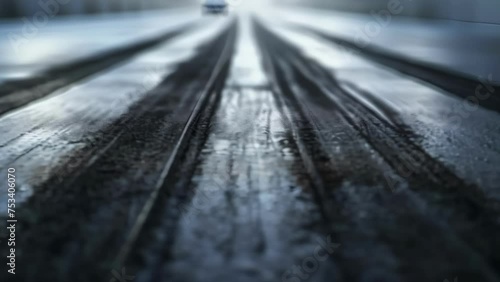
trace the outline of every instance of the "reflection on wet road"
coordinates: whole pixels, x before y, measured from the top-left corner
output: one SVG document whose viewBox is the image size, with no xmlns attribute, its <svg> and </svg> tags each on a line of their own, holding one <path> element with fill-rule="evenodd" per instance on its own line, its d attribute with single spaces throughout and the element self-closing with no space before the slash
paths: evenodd
<svg viewBox="0 0 500 282">
<path fill-rule="evenodd" d="M 219 108 L 211 122 L 209 135 L 200 153 L 194 173 L 192 187 L 192 199 L 179 209 L 184 212 L 180 220 L 172 247 L 171 263 L 166 264 L 165 277 L 172 277 L 172 281 L 230 281 L 236 277 L 241 281 L 274 281 L 281 275 L 280 270 L 292 265 L 294 261 L 308 255 L 310 249 L 315 248 L 314 233 L 307 230 L 296 232 L 303 226 L 312 226 L 320 220 L 320 215 L 313 203 L 310 191 L 303 191 L 310 187 L 290 132 L 284 123 L 260 63 L 257 47 L 250 36 L 249 21 L 244 21 L 232 67 L 223 90 Z M 198 272 L 190 271 L 193 265 L 197 266 Z M 166 257 L 159 257 L 159 261 L 166 261 Z M 321 269 L 328 270 L 328 263 Z M 279 256 L 286 253 L 286 257 Z"/>
<path fill-rule="evenodd" d="M 169 26 L 160 28 L 161 16 L 135 20 L 155 29 L 142 29 L 134 35 L 125 34 L 112 44 L 97 43 L 85 52 L 66 53 L 69 62 L 49 64 L 53 55 L 43 54 L 29 62 L 0 57 L 0 63 L 25 69 L 21 75 L 7 71 L 0 73 L 0 168 L 16 167 L 17 175 L 18 249 L 19 276 L 25 281 L 74 281 L 75 272 L 81 281 L 109 281 L 111 270 L 124 267 L 140 281 L 438 281 L 455 276 L 465 281 L 499 281 L 500 184 L 500 114 L 493 81 L 477 81 L 484 91 L 466 95 L 471 79 L 455 72 L 436 72 L 412 55 L 408 62 L 351 46 L 329 36 L 323 28 L 307 24 L 294 12 L 274 18 L 246 14 L 198 19 L 193 12 L 176 13 Z M 122 19 L 93 22 L 111 33 Z M 69 23 L 53 33 L 63 33 L 75 27 Z M 466 96 L 476 97 L 480 104 L 466 103 Z M 83 40 L 62 48 L 76 48 Z M 0 194 L 0 202 L 7 202 L 7 194 Z M 55 34 L 40 34 L 40 41 Z M 7 190 L 7 183 L 0 181 L 0 189 Z M 7 206 L 0 205 L 2 218 Z M 480 74 L 484 69 L 469 72 Z"/>
</svg>

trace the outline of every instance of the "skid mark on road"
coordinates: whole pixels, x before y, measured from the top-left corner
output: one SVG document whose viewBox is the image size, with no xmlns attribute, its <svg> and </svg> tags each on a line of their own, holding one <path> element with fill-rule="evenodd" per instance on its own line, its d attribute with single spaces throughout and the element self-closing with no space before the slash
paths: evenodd
<svg viewBox="0 0 500 282">
<path fill-rule="evenodd" d="M 274 75 L 274 81 L 284 100 L 284 104 L 293 109 L 292 119 L 308 156 L 324 156 L 324 162 L 311 162 L 322 183 L 326 206 L 336 206 L 334 210 L 325 209 L 332 216 L 332 227 L 341 239 L 339 243 L 351 246 L 352 250 L 344 248 L 338 254 L 345 281 L 359 280 L 373 271 L 388 281 L 403 279 L 393 275 L 402 275 L 407 278 L 426 280 L 439 278 L 452 269 L 462 272 L 462 276 L 471 278 L 480 276 L 489 281 L 497 281 L 496 273 L 491 267 L 496 264 L 497 256 L 483 245 L 483 240 L 488 240 L 490 246 L 496 244 L 498 225 L 494 220 L 498 214 L 493 201 L 486 198 L 478 188 L 465 182 L 418 146 L 397 126 L 386 122 L 357 99 L 353 99 L 340 88 L 335 78 L 319 64 L 304 57 L 298 48 L 258 23 L 257 34 L 261 47 L 267 54 L 267 67 Z M 426 230 L 434 234 L 432 241 L 423 242 L 418 230 Z M 348 263 L 354 254 L 362 262 L 365 272 L 359 272 L 355 263 Z M 426 247 L 408 249 L 404 240 L 418 242 Z M 441 262 L 450 254 L 458 258 L 452 265 L 445 265 Z M 388 188 L 387 175 L 397 183 L 396 190 L 383 188 Z M 441 253 L 432 252 L 430 246 L 445 247 Z M 401 171 L 402 167 L 413 167 L 411 173 L 407 175 Z M 339 221 L 350 227 L 338 229 Z M 354 252 L 364 245 L 368 245 L 361 253 Z M 421 271 L 416 269 L 434 268 L 432 272 Z M 357 208 L 349 207 L 356 202 Z"/>
<path fill-rule="evenodd" d="M 250 37 L 248 22 L 242 25 L 237 53 L 217 112 L 210 124 L 210 133 L 195 164 L 193 177 L 183 197 L 184 203 L 175 205 L 181 216 L 175 228 L 175 236 L 169 244 L 167 254 L 159 254 L 150 246 L 147 253 L 158 254 L 150 263 L 159 265 L 155 271 L 145 270 L 138 274 L 138 278 L 145 281 L 154 277 L 160 281 L 265 281 L 279 281 L 284 273 L 296 263 L 313 254 L 321 229 L 322 218 L 313 198 L 309 177 L 305 172 L 292 137 L 285 124 L 261 67 L 255 43 Z M 323 281 L 334 269 L 330 262 L 323 262 L 311 281 Z M 155 233 L 170 232 L 164 224 L 164 231 L 158 229 Z M 191 267 L 196 264 L 196 271 Z"/>
<path fill-rule="evenodd" d="M 19 252 L 24 254 L 18 263 L 33 265 L 28 271 L 19 274 L 28 281 L 59 279 L 67 281 L 73 273 L 79 269 L 85 269 L 85 273 L 79 276 L 95 281 L 107 276 L 112 263 L 129 237 L 129 232 L 135 228 L 138 218 L 160 179 L 165 165 L 176 155 L 175 148 L 197 104 L 208 86 L 212 90 L 218 86 L 209 80 L 212 76 L 216 64 L 220 64 L 223 68 L 216 74 L 218 79 L 224 80 L 224 65 L 229 65 L 230 55 L 224 54 L 225 46 L 231 46 L 235 28 L 230 23 L 227 28 L 198 49 L 196 54 L 189 60 L 179 64 L 175 72 L 151 91 L 138 103 L 133 105 L 128 112 L 103 130 L 101 140 L 94 146 L 81 151 L 77 157 L 60 168 L 45 181 L 37 187 L 32 197 L 17 210 L 24 220 L 23 231 L 17 239 L 20 243 Z M 46 252 L 57 243 L 57 258 L 46 260 Z M 62 263 L 66 264 L 62 270 L 56 267 Z M 100 264 L 95 262 L 98 255 Z"/>
</svg>

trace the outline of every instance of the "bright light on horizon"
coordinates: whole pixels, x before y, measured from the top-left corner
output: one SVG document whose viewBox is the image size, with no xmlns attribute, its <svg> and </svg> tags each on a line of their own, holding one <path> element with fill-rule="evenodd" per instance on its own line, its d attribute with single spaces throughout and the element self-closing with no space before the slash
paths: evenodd
<svg viewBox="0 0 500 282">
<path fill-rule="evenodd" d="M 263 11 L 267 9 L 271 6 L 273 1 L 271 0 L 226 0 L 226 1 L 233 10 L 241 11 Z"/>
</svg>

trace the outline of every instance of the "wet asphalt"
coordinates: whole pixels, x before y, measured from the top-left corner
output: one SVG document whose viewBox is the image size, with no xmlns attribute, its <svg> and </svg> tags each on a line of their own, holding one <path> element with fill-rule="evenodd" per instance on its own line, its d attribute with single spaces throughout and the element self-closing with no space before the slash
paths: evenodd
<svg viewBox="0 0 500 282">
<path fill-rule="evenodd" d="M 422 61 L 405 60 L 378 49 L 361 49 L 312 26 L 247 14 L 197 19 L 177 16 L 167 27 L 141 33 L 136 39 L 123 34 L 123 44 L 95 43 L 94 51 L 67 58 L 68 63 L 50 65 L 32 73 L 30 68 L 14 81 L 15 72 L 5 71 L 0 82 L 0 170 L 16 168 L 17 273 L 14 278 L 1 272 L 2 281 L 119 281 L 124 272 L 136 281 L 442 281 L 458 277 L 460 281 L 500 281 L 500 245 L 500 117 L 495 84 L 431 66 Z M 128 19 L 99 23 L 115 31 L 119 22 Z M 33 59 L 35 65 L 44 66 L 51 60 L 44 56 L 42 60 Z M 159 14 L 143 26 L 158 26 Z M 6 214 L 7 205 L 0 205 L 1 218 Z M 7 194 L 0 194 L 0 202 L 7 202 Z M 1 181 L 0 189 L 7 190 L 7 181 Z M 1 254 L 8 252 L 2 242 Z M 473 91 L 480 85 L 483 92 Z"/>
</svg>

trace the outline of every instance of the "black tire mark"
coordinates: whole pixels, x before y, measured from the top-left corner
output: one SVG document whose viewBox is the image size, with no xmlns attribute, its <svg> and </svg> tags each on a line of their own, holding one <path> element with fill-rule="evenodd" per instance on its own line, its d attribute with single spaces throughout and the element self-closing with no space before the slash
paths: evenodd
<svg viewBox="0 0 500 282">
<path fill-rule="evenodd" d="M 104 131 L 103 135 L 94 147 L 88 147 L 81 153 L 85 155 L 77 165 L 67 163 L 37 190 L 27 203 L 19 209 L 20 216 L 25 219 L 22 229 L 22 235 L 18 239 L 20 243 L 19 253 L 24 255 L 19 263 L 30 266 L 21 274 L 25 281 L 68 281 L 77 273 L 91 281 L 106 279 L 110 272 L 113 261 L 132 229 L 139 212 L 134 213 L 134 209 L 141 208 L 147 201 L 161 175 L 162 168 L 167 160 L 178 158 L 179 151 L 187 145 L 189 134 L 181 135 L 186 126 L 193 126 L 193 121 L 186 124 L 187 119 L 197 121 L 200 109 L 206 102 L 208 94 L 201 94 L 209 91 L 218 92 L 219 80 L 224 80 L 229 57 L 221 52 L 227 44 L 232 44 L 235 28 L 233 24 L 211 42 L 203 46 L 192 60 L 179 65 L 177 70 L 155 89 L 133 107 L 129 112 Z M 215 82 L 210 80 L 214 66 L 220 62 L 225 66 L 219 73 Z M 175 144 L 181 144 L 180 149 L 174 150 Z M 123 128 L 128 123 L 129 131 Z M 184 100 L 182 108 L 177 106 Z M 197 112 L 192 114 L 195 107 Z"/>
<path fill-rule="evenodd" d="M 0 84 L 0 116 L 8 112 L 51 94 L 78 81 L 131 59 L 135 55 L 156 46 L 181 34 L 189 31 L 195 28 L 199 24 L 188 24 L 173 31 L 124 47 L 120 47 L 60 66 L 56 66 L 34 77 L 20 80 L 8 81 Z"/>
<path fill-rule="evenodd" d="M 404 126 L 392 124 L 381 118 L 355 99 L 341 87 L 328 71 L 315 62 L 305 59 L 299 50 L 270 32 L 258 22 L 257 35 L 260 39 L 263 50 L 268 50 L 268 69 L 274 70 L 276 83 L 288 100 L 294 111 L 301 112 L 302 117 L 295 119 L 300 122 L 306 120 L 306 124 L 297 124 L 299 128 L 303 127 L 310 132 L 302 132 L 303 143 L 311 142 L 316 143 L 307 154 L 318 155 L 316 146 L 320 147 L 319 137 L 309 137 L 319 134 L 314 131 L 313 119 L 304 114 L 307 110 L 307 104 L 311 103 L 317 107 L 339 111 L 345 119 L 358 133 L 360 137 L 367 141 L 394 170 L 408 183 L 410 188 L 431 204 L 435 211 L 444 218 L 466 244 L 473 247 L 474 251 L 482 255 L 492 268 L 498 264 L 500 258 L 493 250 L 500 248 L 497 238 L 500 233 L 498 226 L 498 205 L 483 194 L 480 188 L 465 182 L 437 160 L 432 157 L 412 141 L 411 135 Z M 322 170 L 322 164 L 314 164 L 323 179 L 331 179 L 323 181 L 329 184 L 341 180 L 342 176 L 332 179 L 335 171 Z M 302 98 L 302 103 L 292 93 L 296 92 L 289 81 L 295 81 L 307 92 L 313 94 Z M 411 173 L 400 169 L 408 166 Z"/>
<path fill-rule="evenodd" d="M 345 48 L 351 49 L 358 54 L 363 56 L 371 60 L 389 67 L 401 73 L 421 79 L 463 99 L 467 99 L 471 97 L 481 98 L 478 104 L 482 107 L 493 111 L 500 112 L 500 98 L 497 93 L 500 93 L 500 86 L 487 81 L 488 78 L 476 79 L 451 70 L 434 66 L 405 57 L 394 54 L 376 47 L 361 47 L 354 42 L 347 39 L 333 36 L 317 30 L 298 25 L 294 28 L 309 32 Z M 483 100 L 481 92 L 489 92 L 488 97 Z"/>
</svg>

